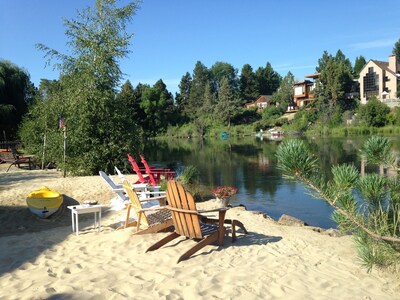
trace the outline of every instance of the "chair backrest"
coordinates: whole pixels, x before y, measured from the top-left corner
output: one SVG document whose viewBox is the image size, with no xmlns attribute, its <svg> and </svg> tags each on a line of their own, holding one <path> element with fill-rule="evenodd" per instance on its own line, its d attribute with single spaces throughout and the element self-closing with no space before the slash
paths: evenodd
<svg viewBox="0 0 400 300">
<path fill-rule="evenodd" d="M 20 158 L 20 155 L 17 150 L 16 147 L 12 146 L 14 147 L 11 147 L 11 151 L 14 159 L 16 160 Z"/>
<path fill-rule="evenodd" d="M 138 155 L 140 156 L 142 164 L 143 164 L 146 170 L 146 171 L 150 170 L 150 168 L 148 164 L 147 163 L 147 162 L 142 154 Z"/>
<path fill-rule="evenodd" d="M 126 181 L 126 177 L 115 165 L 115 169 L 117 173 L 119 178 L 120 178 L 120 179 L 122 183 L 125 179 Z"/>
<path fill-rule="evenodd" d="M 139 178 L 139 182 L 142 183 L 146 183 L 146 180 L 144 179 L 142 174 L 138 165 L 134 159 L 129 153 L 128 155 L 128 159 L 132 166 L 133 171 L 137 174 Z"/>
<path fill-rule="evenodd" d="M 113 181 L 107 174 L 102 171 L 99 171 L 99 175 L 104 179 L 111 188 L 118 196 L 123 202 L 126 198 L 126 196 L 125 196 L 121 186 L 117 186 Z"/>
<path fill-rule="evenodd" d="M 99 175 L 105 180 L 112 189 L 117 189 L 119 188 L 109 176 L 104 172 L 103 171 L 99 171 Z"/>
<path fill-rule="evenodd" d="M 127 194 L 130 201 L 131 206 L 134 210 L 138 218 L 138 214 L 137 212 L 142 209 L 143 209 L 142 205 L 136 192 L 130 183 L 126 180 L 124 180 L 123 185 L 124 188 Z M 142 214 L 141 216 L 140 223 L 141 224 L 148 226 L 149 224 L 146 214 Z"/>
<path fill-rule="evenodd" d="M 176 233 L 189 238 L 201 238 L 203 237 L 200 226 L 200 221 L 198 213 L 196 207 L 195 202 L 191 194 L 185 191 L 182 185 L 178 182 L 174 180 L 169 180 L 167 184 L 167 199 L 171 210 Z"/>
<path fill-rule="evenodd" d="M 141 159 L 141 161 L 143 164 L 145 168 L 146 172 L 146 174 L 148 174 L 149 175 L 150 183 L 152 186 L 155 186 L 157 183 L 149 166 L 147 163 L 147 162 L 143 156 L 144 155 L 140 155 Z"/>
</svg>

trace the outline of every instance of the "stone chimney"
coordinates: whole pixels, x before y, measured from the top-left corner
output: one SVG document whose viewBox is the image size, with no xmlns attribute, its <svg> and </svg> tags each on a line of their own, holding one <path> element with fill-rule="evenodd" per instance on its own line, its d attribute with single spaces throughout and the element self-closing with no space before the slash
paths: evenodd
<svg viewBox="0 0 400 300">
<path fill-rule="evenodd" d="M 388 68 L 395 73 L 400 72 L 400 68 L 399 65 L 396 60 L 396 55 L 390 55 L 389 58 L 389 63 Z"/>
</svg>

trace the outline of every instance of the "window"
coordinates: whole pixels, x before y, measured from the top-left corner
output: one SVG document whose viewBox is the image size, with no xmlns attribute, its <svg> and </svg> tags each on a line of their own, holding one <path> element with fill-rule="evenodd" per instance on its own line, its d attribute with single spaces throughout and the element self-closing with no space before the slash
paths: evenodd
<svg viewBox="0 0 400 300">
<path fill-rule="evenodd" d="M 295 96 L 299 96 L 304 94 L 304 86 L 299 86 L 295 87 Z"/>
<path fill-rule="evenodd" d="M 378 96 L 379 92 L 379 76 L 376 72 L 375 74 L 373 67 L 369 67 L 368 69 L 368 73 L 363 77 L 364 88 L 363 93 L 365 98 L 369 98 L 373 96 Z"/>
</svg>

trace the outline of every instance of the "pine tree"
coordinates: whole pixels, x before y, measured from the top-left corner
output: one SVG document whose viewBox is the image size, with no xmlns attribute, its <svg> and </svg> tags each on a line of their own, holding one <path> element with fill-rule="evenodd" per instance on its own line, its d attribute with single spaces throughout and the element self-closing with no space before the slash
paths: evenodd
<svg viewBox="0 0 400 300">
<path fill-rule="evenodd" d="M 392 52 L 392 54 L 396 55 L 397 63 L 399 63 L 400 65 L 400 38 L 394 45 Z"/>
<path fill-rule="evenodd" d="M 256 76 L 259 95 L 272 95 L 279 87 L 281 79 L 281 76 L 275 71 L 273 69 L 270 63 L 268 61 L 265 67 L 266 68 L 259 67 L 256 72 L 255 74 Z"/>
<path fill-rule="evenodd" d="M 277 103 L 279 107 L 283 112 L 286 111 L 286 110 L 289 105 L 293 105 L 293 85 L 295 81 L 294 75 L 289 71 L 285 77 L 281 81 L 279 89 L 273 94 L 271 98 L 271 102 Z"/>
<path fill-rule="evenodd" d="M 236 104 L 228 79 L 224 77 L 221 81 L 221 85 L 220 90 L 218 97 L 218 102 L 216 106 L 216 114 L 223 124 L 227 124 L 229 127 L 231 123 L 231 119 L 236 109 Z"/>
<path fill-rule="evenodd" d="M 367 63 L 365 59 L 361 54 L 360 56 L 356 57 L 354 66 L 353 71 L 353 76 L 354 78 L 358 78 L 360 73 L 362 69 L 365 65 Z"/>
<path fill-rule="evenodd" d="M 191 75 L 187 72 L 186 73 L 181 79 L 179 86 L 179 93 L 177 93 L 175 98 L 178 112 L 181 116 L 183 121 L 187 121 L 189 119 L 190 111 L 189 103 L 190 97 L 190 91 L 191 87 L 192 79 Z"/>
<path fill-rule="evenodd" d="M 278 165 L 288 179 L 304 182 L 316 198 L 322 198 L 335 209 L 333 217 L 342 232 L 353 234 L 361 258 L 365 267 L 370 271 L 374 266 L 378 267 L 391 268 L 396 271 L 400 266 L 400 182 L 397 177 L 392 179 L 374 174 L 368 174 L 362 177 L 354 166 L 345 164 L 333 166 L 331 170 L 333 177 L 330 181 L 322 177 L 319 168 L 319 163 L 317 159 L 305 145 L 302 140 L 285 140 L 278 148 L 277 153 Z M 370 164 L 377 163 L 397 169 L 390 147 L 389 139 L 382 137 L 371 137 L 364 145 L 362 153 Z"/>
<path fill-rule="evenodd" d="M 240 91 L 240 96 L 242 100 L 241 105 L 254 101 L 259 95 L 258 88 L 257 90 L 257 85 L 256 76 L 252 68 L 249 64 L 245 64 L 242 69 L 240 77 L 240 83 L 239 87 Z"/>
</svg>

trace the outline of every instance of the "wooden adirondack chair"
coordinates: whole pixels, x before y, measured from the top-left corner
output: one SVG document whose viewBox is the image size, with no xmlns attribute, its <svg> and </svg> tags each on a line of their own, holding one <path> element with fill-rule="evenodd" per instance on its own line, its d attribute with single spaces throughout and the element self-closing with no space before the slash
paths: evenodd
<svg viewBox="0 0 400 300">
<path fill-rule="evenodd" d="M 158 242 L 149 248 L 148 248 L 146 252 L 156 250 L 174 239 L 181 236 L 192 239 L 199 240 L 197 244 L 179 257 L 177 263 L 183 260 L 185 260 L 205 246 L 217 242 L 222 247 L 225 233 L 224 221 L 227 208 L 216 209 L 210 211 L 219 212 L 219 218 L 217 223 L 213 221 L 208 222 L 208 219 L 199 213 L 211 212 L 209 211 L 197 211 L 192 195 L 186 192 L 181 184 L 174 180 L 170 180 L 167 184 L 167 197 L 169 205 L 167 208 L 171 210 L 175 231 Z"/>
<path fill-rule="evenodd" d="M 9 162 L 11 163 L 7 169 L 6 172 L 8 172 L 10 168 L 14 165 L 20 168 L 20 165 L 24 165 L 22 164 L 28 165 L 29 169 L 31 170 L 33 167 L 33 162 L 32 160 L 33 156 L 31 155 L 25 156 L 18 152 L 16 148 L 12 147 L 11 150 L 13 158 L 8 160 L 3 160 L 3 162 Z"/>
<path fill-rule="evenodd" d="M 141 161 L 145 168 L 146 172 L 149 176 L 152 175 L 156 182 L 159 182 L 161 179 L 161 175 L 165 176 L 165 177 L 167 180 L 174 179 L 175 175 L 175 172 L 171 171 L 169 170 L 171 169 L 163 168 L 153 168 L 149 166 L 146 160 L 143 155 L 140 155 Z"/>
<path fill-rule="evenodd" d="M 123 229 L 129 227 L 136 226 L 136 234 L 154 233 L 166 230 L 173 225 L 173 223 L 170 211 L 165 207 L 166 201 L 166 196 L 154 197 L 140 200 L 137 194 L 129 182 L 125 180 L 123 183 L 123 186 L 131 202 L 128 204 L 126 217 L 125 224 L 117 229 Z M 160 204 L 160 207 L 148 208 L 143 208 L 142 203 L 154 200 L 158 200 Z M 132 222 L 129 221 L 130 215 L 130 211 L 133 207 L 136 215 L 136 220 Z M 151 214 L 148 212 L 153 212 Z"/>
</svg>

